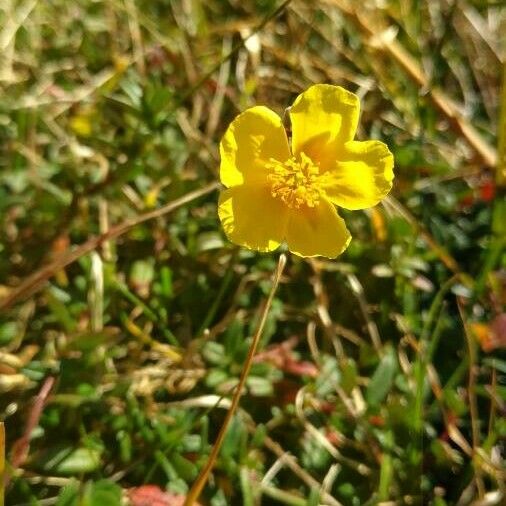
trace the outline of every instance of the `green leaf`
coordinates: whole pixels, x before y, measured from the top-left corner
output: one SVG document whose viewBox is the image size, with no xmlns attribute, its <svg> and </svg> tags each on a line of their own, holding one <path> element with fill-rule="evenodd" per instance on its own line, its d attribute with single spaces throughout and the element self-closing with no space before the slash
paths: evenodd
<svg viewBox="0 0 506 506">
<path fill-rule="evenodd" d="M 109 480 L 100 480 L 96 482 L 88 482 L 81 488 L 76 480 L 63 488 L 56 503 L 56 506 L 120 506 L 122 502 L 122 489 L 115 483 Z"/>
<path fill-rule="evenodd" d="M 211 368 L 208 373 L 205 379 L 205 383 L 208 388 L 214 388 L 227 380 L 229 376 L 224 370 L 216 368 Z"/>
<path fill-rule="evenodd" d="M 358 374 L 356 362 L 352 358 L 347 358 L 340 364 L 341 368 L 341 376 L 342 374 L 341 383 L 342 387 L 346 393 L 350 393 L 356 385 L 357 381 Z"/>
<path fill-rule="evenodd" d="M 67 485 L 61 490 L 56 503 L 56 506 L 78 506 L 79 489 L 78 482 L 76 481 Z"/>
<path fill-rule="evenodd" d="M 44 471 L 53 473 L 59 475 L 70 475 L 87 473 L 97 470 L 100 464 L 100 453 L 98 450 L 86 448 L 79 448 L 75 449 L 69 448 L 64 448 L 58 450 L 54 453 L 44 463 L 42 467 Z"/>
<path fill-rule="evenodd" d="M 0 346 L 5 346 L 15 338 L 18 333 L 18 325 L 15 321 L 10 321 L 0 326 Z"/>
<path fill-rule="evenodd" d="M 149 295 L 151 284 L 155 275 L 153 262 L 150 260 L 137 260 L 131 267 L 129 279 L 129 285 L 142 297 Z"/>
<path fill-rule="evenodd" d="M 250 392 L 253 396 L 262 397 L 269 396 L 273 394 L 273 387 L 272 383 L 269 378 L 267 378 L 256 376 L 249 376 L 246 381 L 247 386 Z"/>
<path fill-rule="evenodd" d="M 242 502 L 243 506 L 254 506 L 255 502 L 254 499 L 254 495 L 252 486 L 252 482 L 250 474 L 250 470 L 246 467 L 241 467 L 240 472 L 240 481 L 242 496 L 243 501 Z"/>
<path fill-rule="evenodd" d="M 392 386 L 398 367 L 397 356 L 396 358 L 395 350 L 389 346 L 385 354 L 382 358 L 373 375 L 367 388 L 366 395 L 366 400 L 370 406 L 378 406 L 386 397 Z"/>
<path fill-rule="evenodd" d="M 160 294 L 167 298 L 172 298 L 174 294 L 173 285 L 173 274 L 171 269 L 167 266 L 163 266 L 160 270 Z"/>
<path fill-rule="evenodd" d="M 122 494 L 122 489 L 114 482 L 107 480 L 101 480 L 94 483 L 89 483 L 86 488 L 84 496 L 80 506 L 121 506 Z"/>
<path fill-rule="evenodd" d="M 483 360 L 483 364 L 488 366 L 491 368 L 495 369 L 499 372 L 506 374 L 506 361 L 495 357 L 491 358 L 484 358 Z"/>
<path fill-rule="evenodd" d="M 202 353 L 205 359 L 210 363 L 214 365 L 222 365 L 226 364 L 229 360 L 226 353 L 223 345 L 214 341 L 210 341 L 205 343 Z"/>
<path fill-rule="evenodd" d="M 312 487 L 307 501 L 307 506 L 319 506 L 321 499 L 320 490 L 316 487 Z"/>
<path fill-rule="evenodd" d="M 326 355 L 323 358 L 323 362 L 321 368 L 321 373 L 317 378 L 315 384 L 316 392 L 319 397 L 323 397 L 335 391 L 335 387 L 340 384 L 341 379 L 341 375 L 337 361 L 334 357 Z"/>
<path fill-rule="evenodd" d="M 170 457 L 171 462 L 178 475 L 186 481 L 190 482 L 194 480 L 197 476 L 198 472 L 196 465 L 176 452 L 174 452 Z"/>
</svg>

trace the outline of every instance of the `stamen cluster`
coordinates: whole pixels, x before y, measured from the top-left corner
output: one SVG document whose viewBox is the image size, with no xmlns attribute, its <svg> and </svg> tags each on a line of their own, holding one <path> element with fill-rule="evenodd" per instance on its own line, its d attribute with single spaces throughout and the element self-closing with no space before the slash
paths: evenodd
<svg viewBox="0 0 506 506">
<path fill-rule="evenodd" d="M 266 167 L 272 172 L 268 175 L 268 179 L 271 184 L 271 192 L 273 197 L 281 199 L 289 208 L 297 209 L 302 206 L 315 207 L 319 204 L 321 190 L 318 187 L 318 181 L 320 172 L 319 168 L 305 153 L 301 153 L 299 158 L 292 157 L 283 162 L 278 161 L 271 158 Z"/>
</svg>

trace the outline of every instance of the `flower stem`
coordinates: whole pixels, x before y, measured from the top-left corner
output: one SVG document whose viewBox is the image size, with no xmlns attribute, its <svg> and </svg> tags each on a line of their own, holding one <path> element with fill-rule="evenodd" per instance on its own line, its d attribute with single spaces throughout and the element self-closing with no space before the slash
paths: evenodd
<svg viewBox="0 0 506 506">
<path fill-rule="evenodd" d="M 286 257 L 283 253 L 279 259 L 272 283 L 271 289 L 263 309 L 260 321 L 249 349 L 248 354 L 241 373 L 239 381 L 234 393 L 229 410 L 228 410 L 208 460 L 188 494 L 185 501 L 184 506 L 193 506 L 195 502 L 198 498 L 207 481 L 209 475 L 213 468 L 224 440 L 229 425 L 237 409 L 244 385 L 250 370 L 253 358 L 256 352 L 267 318 L 276 291 L 283 271 L 286 264 Z"/>
</svg>

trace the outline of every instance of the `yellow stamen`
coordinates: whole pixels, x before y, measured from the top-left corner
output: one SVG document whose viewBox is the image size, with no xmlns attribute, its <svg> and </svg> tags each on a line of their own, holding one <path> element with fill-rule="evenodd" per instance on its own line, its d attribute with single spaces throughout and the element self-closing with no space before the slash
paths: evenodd
<svg viewBox="0 0 506 506">
<path fill-rule="evenodd" d="M 267 178 L 271 184 L 271 191 L 273 196 L 279 198 L 287 205 L 291 208 L 299 208 L 304 205 L 308 207 L 314 207 L 318 205 L 320 196 L 320 191 L 317 184 L 317 180 L 319 176 L 319 167 L 305 154 L 302 152 L 299 159 L 292 157 L 284 162 L 271 159 L 266 167 L 272 171 Z"/>
</svg>

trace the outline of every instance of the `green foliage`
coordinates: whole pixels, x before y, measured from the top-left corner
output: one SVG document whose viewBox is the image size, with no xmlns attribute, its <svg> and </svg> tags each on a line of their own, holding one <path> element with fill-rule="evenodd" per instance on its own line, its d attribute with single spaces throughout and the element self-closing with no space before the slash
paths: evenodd
<svg viewBox="0 0 506 506">
<path fill-rule="evenodd" d="M 365 397 L 368 404 L 371 408 L 377 407 L 379 405 L 383 402 L 392 387 L 398 367 L 395 350 L 390 347 L 385 347 L 385 353 L 371 377 L 367 388 Z"/>
<path fill-rule="evenodd" d="M 355 506 L 379 504 L 499 504 L 504 490 L 505 315 L 504 193 L 479 145 L 493 151 L 496 140 L 500 82 L 499 18 L 504 16 L 496 2 L 416 2 L 401 0 L 363 4 L 358 17 L 335 2 L 292 1 L 274 20 L 269 17 L 280 1 L 60 0 L 41 2 L 9 0 L 0 4 L 0 301 L 23 285 L 29 289 L 0 315 L 0 417 L 6 422 L 8 483 L 6 505 L 111 506 L 128 503 L 129 492 L 143 485 L 155 485 L 161 494 L 185 495 L 207 460 L 237 382 L 270 287 L 277 254 L 260 254 L 236 248 L 226 240 L 216 215 L 217 194 L 212 191 L 169 212 L 101 238 L 88 252 L 79 254 L 79 245 L 217 180 L 220 138 L 232 118 L 247 107 L 262 103 L 281 113 L 311 82 L 333 82 L 361 95 L 362 113 L 358 137 L 383 139 L 395 154 L 395 184 L 391 200 L 365 212 L 341 212 L 354 238 L 347 252 L 335 261 L 290 257 L 267 320 L 259 352 L 202 502 L 214 506 L 272 504 L 301 505 L 336 504 Z M 45 266 L 73 251 L 74 260 L 53 266 L 46 283 Z M 410 57 L 426 79 L 424 87 L 409 69 Z M 46 399 L 43 394 L 49 377 L 56 381 Z M 454 117 L 444 111 L 452 103 L 460 104 Z M 367 30 L 368 17 L 373 17 L 375 34 Z"/>
<path fill-rule="evenodd" d="M 61 492 L 55 506 L 119 506 L 121 503 L 121 496 L 122 492 L 120 487 L 115 483 L 108 480 L 100 480 L 95 482 L 89 482 L 80 485 L 76 482 L 72 482 L 71 484 L 64 487 Z"/>
</svg>

